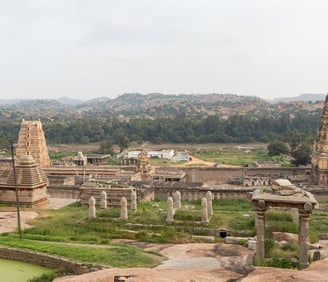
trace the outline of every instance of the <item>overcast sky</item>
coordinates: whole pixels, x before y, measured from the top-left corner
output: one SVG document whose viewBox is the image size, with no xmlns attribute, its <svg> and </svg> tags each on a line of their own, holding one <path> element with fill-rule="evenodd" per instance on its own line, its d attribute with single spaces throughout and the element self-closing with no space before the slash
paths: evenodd
<svg viewBox="0 0 328 282">
<path fill-rule="evenodd" d="M 256 96 L 268 99 L 295 96 L 304 93 L 326 93 L 328 89 L 328 0 L 322 0 L 118 0 L 27 0 L 0 0 L 0 99 L 15 98 L 48 98 L 67 97 L 85 100 L 103 96 L 114 98 L 123 93 L 137 92 L 142 93 L 160 92 L 165 94 L 196 93 L 229 93 Z"/>
</svg>

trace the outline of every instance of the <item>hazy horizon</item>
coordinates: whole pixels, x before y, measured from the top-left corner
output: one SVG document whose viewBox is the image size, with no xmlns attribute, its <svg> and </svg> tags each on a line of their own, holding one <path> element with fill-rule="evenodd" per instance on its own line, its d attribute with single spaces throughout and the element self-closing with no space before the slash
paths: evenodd
<svg viewBox="0 0 328 282">
<path fill-rule="evenodd" d="M 104 96 L 93 97 L 89 99 L 82 99 L 75 97 L 62 96 L 54 97 L 33 98 L 26 97 L 18 98 L 0 98 L 0 101 L 4 101 L 9 100 L 7 101 L 14 100 L 36 100 L 40 99 L 40 100 L 44 99 L 48 99 L 52 100 L 52 99 L 56 100 L 65 99 L 69 99 L 76 100 L 84 102 L 90 100 L 100 98 L 106 98 L 113 99 L 117 98 L 122 95 L 127 94 L 139 94 L 143 95 L 154 94 L 155 92 L 149 93 L 130 92 L 132 93 L 123 93 L 118 95 L 114 97 Z M 284 96 L 278 97 L 271 99 L 263 98 L 258 96 L 254 96 L 254 95 L 251 97 L 257 97 L 266 100 L 270 101 L 289 98 L 292 99 L 296 97 L 302 96 L 305 95 L 327 95 L 323 93 L 303 93 L 295 96 Z M 199 95 L 216 94 L 220 94 L 225 95 L 225 94 L 229 95 L 229 94 L 233 95 L 242 96 L 250 96 L 248 95 L 240 95 L 237 93 L 185 93 L 173 94 L 156 92 L 160 94 L 167 95 Z"/>
<path fill-rule="evenodd" d="M 178 0 L 144 0 L 102 1 L 64 0 L 6 1 L 0 0 L 0 33 L 2 40 L 0 47 L 0 99 L 40 99 L 66 97 L 82 100 L 88 100 L 98 97 L 115 98 L 125 93 L 201 94 L 212 93 L 229 93 L 244 96 L 254 96 L 269 100 L 282 97 L 293 97 L 306 93 L 327 93 L 328 40 L 326 34 L 328 2 L 323 0 L 310 1 L 306 0 L 252 0 L 248 1 L 236 0 Z"/>
</svg>

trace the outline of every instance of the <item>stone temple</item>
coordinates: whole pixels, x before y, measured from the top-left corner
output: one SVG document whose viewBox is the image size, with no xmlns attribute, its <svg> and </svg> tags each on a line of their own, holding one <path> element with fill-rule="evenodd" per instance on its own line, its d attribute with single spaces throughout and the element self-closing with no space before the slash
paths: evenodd
<svg viewBox="0 0 328 282">
<path fill-rule="evenodd" d="M 327 94 L 325 101 L 323 110 L 320 121 L 320 125 L 317 136 L 312 157 L 312 183 L 316 185 L 323 186 L 328 186 L 328 96 Z"/>
<path fill-rule="evenodd" d="M 16 178 L 19 201 L 20 204 L 32 207 L 43 205 L 48 203 L 47 192 L 48 180 L 44 172 L 40 168 L 35 161 L 32 156 L 28 155 L 24 155 L 17 159 L 16 172 Z M 14 169 L 12 168 L 3 171 L 0 176 L 0 202 L 3 204 L 16 204 L 15 183 L 15 178 Z"/>
<path fill-rule="evenodd" d="M 18 158 L 25 155 L 31 155 L 39 166 L 46 167 L 50 165 L 50 161 L 48 153 L 48 150 L 44 133 L 41 122 L 40 120 L 36 121 L 25 121 L 23 118 L 21 125 L 19 133 L 17 146 L 16 151 L 16 157 Z"/>
</svg>

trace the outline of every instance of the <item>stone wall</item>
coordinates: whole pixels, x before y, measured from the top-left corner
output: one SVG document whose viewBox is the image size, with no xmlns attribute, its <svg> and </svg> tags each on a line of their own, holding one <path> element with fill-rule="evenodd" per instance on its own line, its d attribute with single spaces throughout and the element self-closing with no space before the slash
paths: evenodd
<svg viewBox="0 0 328 282">
<path fill-rule="evenodd" d="M 263 168 L 243 167 L 230 168 L 214 167 L 210 168 L 206 167 L 188 167 L 190 168 L 183 167 L 179 167 L 179 170 L 186 172 L 186 177 L 187 183 L 215 181 L 218 185 L 219 184 L 231 183 L 231 180 L 236 178 L 253 177 L 269 177 L 274 179 L 281 178 L 289 178 L 299 176 L 310 176 L 311 168 L 294 168 L 296 167 L 288 168 L 266 168 L 268 167 Z M 177 168 L 172 167 L 163 169 L 167 171 L 173 170 L 172 171 L 177 170 Z"/>
<path fill-rule="evenodd" d="M 181 199 L 190 201 L 195 200 L 199 200 L 206 196 L 206 191 L 211 191 L 212 195 L 213 195 L 213 199 L 243 199 L 247 198 L 248 193 L 254 192 L 252 191 L 258 187 L 252 187 L 220 188 L 203 188 L 199 187 L 197 188 L 191 187 L 185 186 L 187 187 L 170 187 L 172 188 L 164 187 L 160 187 L 158 186 L 154 188 L 155 190 L 155 199 L 160 200 L 167 199 L 167 197 L 173 195 L 174 191 L 179 191 L 181 194 Z"/>
<path fill-rule="evenodd" d="M 75 199 L 79 199 L 80 195 L 80 186 L 78 185 L 53 185 L 48 187 L 47 191 L 51 198 L 56 198 Z"/>
<path fill-rule="evenodd" d="M 75 274 L 81 274 L 90 272 L 89 267 L 80 263 L 71 261 L 65 259 L 50 255 L 31 251 L 12 248 L 0 246 L 0 257 L 6 259 L 15 260 L 35 264 L 51 268 L 59 269 L 60 268 L 68 269 L 70 271 Z"/>
</svg>

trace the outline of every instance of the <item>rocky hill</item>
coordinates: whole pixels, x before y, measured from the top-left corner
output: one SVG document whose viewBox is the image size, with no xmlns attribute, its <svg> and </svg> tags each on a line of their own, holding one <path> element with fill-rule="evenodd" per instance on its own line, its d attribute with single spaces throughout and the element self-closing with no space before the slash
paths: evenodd
<svg viewBox="0 0 328 282">
<path fill-rule="evenodd" d="M 144 95 L 138 93 L 122 94 L 114 99 L 103 97 L 93 99 L 85 102 L 78 100 L 74 101 L 61 98 L 57 100 L 52 99 L 34 100 L 23 100 L 13 101 L 10 103 L 5 100 L 0 100 L 0 118 L 25 118 L 36 119 L 40 118 L 53 119 L 63 119 L 72 117 L 76 118 L 90 115 L 95 116 L 112 116 L 129 118 L 134 117 L 150 118 L 180 116 L 188 116 L 196 118 L 204 118 L 210 116 L 217 116 L 222 119 L 226 119 L 232 116 L 250 114 L 254 117 L 266 115 L 272 116 L 276 116 L 283 113 L 292 114 L 299 111 L 303 111 L 311 113 L 321 111 L 323 107 L 323 99 L 312 101 L 313 100 L 305 101 L 300 100 L 287 102 L 270 103 L 269 101 L 257 97 L 245 96 L 240 96 L 233 94 L 194 94 L 166 95 L 159 93 L 152 93 Z"/>
</svg>

